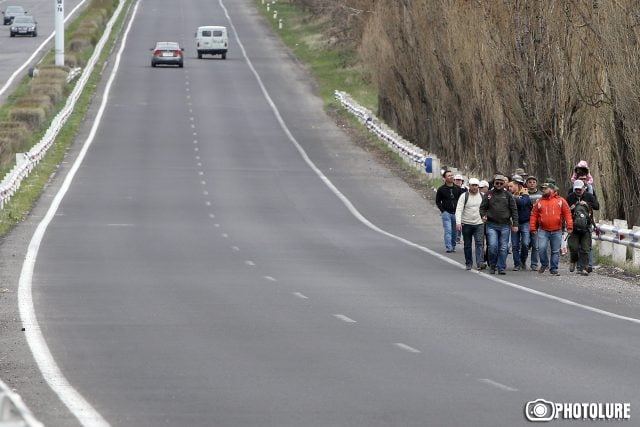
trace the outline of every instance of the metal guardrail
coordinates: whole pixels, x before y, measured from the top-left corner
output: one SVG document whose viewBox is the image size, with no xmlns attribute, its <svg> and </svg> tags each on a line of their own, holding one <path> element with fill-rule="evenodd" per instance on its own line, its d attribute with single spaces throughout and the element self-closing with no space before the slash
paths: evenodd
<svg viewBox="0 0 640 427">
<path fill-rule="evenodd" d="M 19 395 L 13 392 L 4 382 L 0 380 L 0 427 L 44 427 L 44 424 L 38 421 L 24 403 Z"/>
<path fill-rule="evenodd" d="M 640 249 L 640 231 L 621 228 L 619 228 L 613 225 L 597 223 L 596 226 L 596 232 L 592 234 L 594 239 L 627 246 Z"/>
<path fill-rule="evenodd" d="M 425 164 L 426 158 L 432 157 L 426 151 L 404 139 L 388 126 L 377 118 L 372 112 L 356 103 L 347 93 L 335 90 L 334 94 L 335 98 L 365 126 L 370 132 L 374 134 L 408 162 L 418 169 L 422 170 Z"/>
</svg>

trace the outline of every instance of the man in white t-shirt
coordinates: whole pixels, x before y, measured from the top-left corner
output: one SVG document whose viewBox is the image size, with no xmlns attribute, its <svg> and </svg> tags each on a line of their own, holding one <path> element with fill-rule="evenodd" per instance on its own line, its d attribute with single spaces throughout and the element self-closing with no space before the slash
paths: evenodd
<svg viewBox="0 0 640 427">
<path fill-rule="evenodd" d="M 479 190 L 479 180 L 472 177 L 469 181 L 469 191 L 463 194 L 459 197 L 456 209 L 456 226 L 457 230 L 462 232 L 466 269 L 471 270 L 473 266 L 472 243 L 475 243 L 475 251 L 476 267 L 479 271 L 484 263 L 483 249 L 484 233 L 484 224 L 480 214 L 479 208 L 484 196 Z"/>
</svg>

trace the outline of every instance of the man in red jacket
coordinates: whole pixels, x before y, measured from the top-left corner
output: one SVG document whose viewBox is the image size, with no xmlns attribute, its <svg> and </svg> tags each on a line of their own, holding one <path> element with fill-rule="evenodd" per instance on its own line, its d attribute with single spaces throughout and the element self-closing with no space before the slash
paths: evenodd
<svg viewBox="0 0 640 427">
<path fill-rule="evenodd" d="M 543 194 L 542 198 L 534 203 L 530 219 L 530 229 L 532 234 L 532 238 L 537 238 L 538 249 L 541 266 L 538 273 L 543 273 L 549 266 L 548 248 L 549 242 L 551 247 L 550 274 L 555 276 L 559 275 L 558 270 L 560 255 L 560 251 L 562 240 L 562 227 L 564 219 L 568 233 L 572 233 L 573 223 L 570 209 L 566 200 L 558 195 L 556 184 L 548 183 L 542 184 Z"/>
</svg>

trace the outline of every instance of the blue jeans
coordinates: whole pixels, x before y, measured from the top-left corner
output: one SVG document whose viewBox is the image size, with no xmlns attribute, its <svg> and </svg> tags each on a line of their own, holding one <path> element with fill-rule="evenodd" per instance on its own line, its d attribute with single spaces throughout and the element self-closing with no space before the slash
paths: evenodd
<svg viewBox="0 0 640 427">
<path fill-rule="evenodd" d="M 512 232 L 511 237 L 514 266 L 526 267 L 526 263 L 528 256 L 530 237 L 530 232 L 529 223 L 519 223 L 518 232 Z"/>
<path fill-rule="evenodd" d="M 472 243 L 475 243 L 475 250 L 476 266 L 479 267 L 484 262 L 483 257 L 484 224 L 475 225 L 467 224 L 462 224 L 462 235 L 464 243 L 464 248 L 465 264 L 468 266 L 473 265 L 472 247 Z"/>
<path fill-rule="evenodd" d="M 492 268 L 496 268 L 500 271 L 506 270 L 506 262 L 508 251 L 508 245 L 511 226 L 503 224 L 488 223 L 486 227 L 488 250 L 489 264 Z"/>
<path fill-rule="evenodd" d="M 456 224 L 455 214 L 444 211 L 441 215 L 444 231 L 444 242 L 446 250 L 449 251 L 455 250 L 457 233 Z"/>
<path fill-rule="evenodd" d="M 562 240 L 562 230 L 552 231 L 552 232 L 541 229 L 539 229 L 537 235 L 538 252 L 541 266 L 544 267 L 549 267 L 548 247 L 550 243 L 551 249 L 550 271 L 558 271 L 560 255 L 560 251 Z"/>
</svg>

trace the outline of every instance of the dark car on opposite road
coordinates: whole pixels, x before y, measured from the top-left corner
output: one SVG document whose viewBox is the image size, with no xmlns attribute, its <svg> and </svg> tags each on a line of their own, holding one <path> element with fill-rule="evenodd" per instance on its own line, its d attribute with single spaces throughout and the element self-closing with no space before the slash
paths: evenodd
<svg viewBox="0 0 640 427">
<path fill-rule="evenodd" d="M 2 12 L 3 16 L 3 24 L 6 25 L 11 24 L 16 16 L 26 15 L 27 13 L 22 6 L 7 6 L 5 10 Z"/>
<path fill-rule="evenodd" d="M 181 68 L 183 67 L 183 59 L 184 49 L 181 48 L 177 42 L 157 42 L 155 48 L 151 49 L 152 53 L 151 66 L 155 67 L 158 65 L 176 65 Z"/>
<path fill-rule="evenodd" d="M 10 27 L 10 37 L 13 37 L 17 35 L 29 35 L 33 37 L 37 37 L 37 23 L 32 15 L 27 15 L 23 16 L 16 16 L 13 20 Z"/>
</svg>

